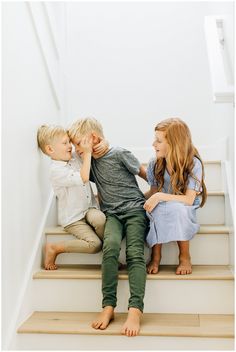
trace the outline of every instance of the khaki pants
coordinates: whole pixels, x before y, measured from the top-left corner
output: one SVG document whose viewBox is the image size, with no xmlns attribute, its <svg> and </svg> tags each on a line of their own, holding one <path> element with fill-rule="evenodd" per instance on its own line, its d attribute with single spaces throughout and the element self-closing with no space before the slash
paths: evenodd
<svg viewBox="0 0 236 352">
<path fill-rule="evenodd" d="M 83 253 L 96 253 L 100 251 L 102 247 L 102 242 L 104 231 L 105 224 L 106 220 L 104 213 L 99 210 L 94 208 L 90 208 L 87 212 L 84 218 L 63 228 L 69 233 L 74 235 L 77 239 L 73 240 L 65 241 L 65 248 L 66 252 Z"/>
</svg>

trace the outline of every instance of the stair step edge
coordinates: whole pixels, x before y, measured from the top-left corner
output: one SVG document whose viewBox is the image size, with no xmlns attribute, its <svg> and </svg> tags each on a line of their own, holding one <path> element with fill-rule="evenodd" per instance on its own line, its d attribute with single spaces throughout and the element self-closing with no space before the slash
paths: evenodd
<svg viewBox="0 0 236 352">
<path fill-rule="evenodd" d="M 153 313 L 144 313 L 142 319 L 140 336 L 146 336 L 201 337 L 234 338 L 234 319 L 233 315 L 207 314 L 175 314 Z M 114 322 L 113 320 L 106 330 L 96 330 L 89 326 L 97 315 L 95 312 L 86 313 L 74 312 L 34 312 L 17 330 L 18 333 L 31 333 L 60 334 L 100 335 L 121 335 L 121 328 L 125 321 L 127 314 L 123 313 L 116 313 Z"/>
</svg>

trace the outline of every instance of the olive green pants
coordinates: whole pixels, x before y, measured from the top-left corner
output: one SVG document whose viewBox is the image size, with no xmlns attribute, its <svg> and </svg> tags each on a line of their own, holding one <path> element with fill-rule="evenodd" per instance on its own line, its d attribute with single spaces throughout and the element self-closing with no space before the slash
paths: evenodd
<svg viewBox="0 0 236 352">
<path fill-rule="evenodd" d="M 107 215 L 107 221 L 105 226 L 103 250 L 102 271 L 102 281 L 103 307 L 108 306 L 116 307 L 117 298 L 116 298 L 118 279 L 118 261 L 122 240 L 126 235 L 126 258 L 129 281 L 130 295 L 128 307 L 133 307 L 137 308 L 141 311 L 143 311 L 143 300 L 145 291 L 146 277 L 146 266 L 144 256 L 144 245 L 147 229 L 148 222 L 145 211 L 141 209 L 136 210 L 131 210 L 123 213 Z"/>
</svg>

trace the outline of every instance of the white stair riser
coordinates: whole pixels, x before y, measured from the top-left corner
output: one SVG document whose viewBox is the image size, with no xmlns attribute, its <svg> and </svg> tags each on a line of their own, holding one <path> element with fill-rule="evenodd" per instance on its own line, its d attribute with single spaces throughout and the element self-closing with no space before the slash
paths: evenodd
<svg viewBox="0 0 236 352">
<path fill-rule="evenodd" d="M 197 350 L 207 350 L 211 351 L 222 350 L 234 350 L 234 339 L 230 338 L 220 338 L 176 337 L 168 337 L 140 336 L 133 338 L 128 338 L 124 336 L 102 336 L 89 335 L 91 336 L 83 335 L 65 335 L 43 334 L 19 334 L 16 338 L 17 350 L 35 350 L 36 345 L 38 350 L 78 350 L 106 350 L 110 351 L 114 350 L 114 346 L 116 346 L 116 350 L 154 350 L 158 351 L 169 350 L 189 351 L 193 350 L 193 346 L 197 346 Z"/>
<path fill-rule="evenodd" d="M 145 312 L 154 313 L 160 312 L 165 313 L 228 314 L 232 314 L 234 310 L 233 284 L 233 280 L 147 280 L 145 296 Z M 35 279 L 34 284 L 33 309 L 40 311 L 67 311 L 96 312 L 101 310 L 102 295 L 101 290 L 101 280 L 97 279 L 89 280 L 81 279 Z M 129 295 L 129 287 L 128 280 L 119 280 L 117 295 L 118 299 L 117 304 L 117 311 L 126 313 Z"/>
<path fill-rule="evenodd" d="M 223 185 L 222 179 L 222 175 L 221 164 L 217 163 L 213 164 L 206 164 L 204 165 L 205 173 L 205 182 L 207 189 L 207 191 L 221 191 L 223 188 L 222 183 Z"/>
<path fill-rule="evenodd" d="M 228 235 L 224 235 L 200 234 L 195 236 L 190 242 L 190 252 L 192 264 L 197 265 L 229 265 L 229 252 Z M 177 244 L 173 242 L 163 245 L 162 252 L 162 260 L 161 264 L 178 264 L 178 257 L 179 253 Z"/>
<path fill-rule="evenodd" d="M 206 203 L 203 208 L 201 208 L 197 209 L 197 218 L 199 223 L 203 225 L 209 225 L 207 224 L 217 225 L 221 225 L 225 223 L 225 207 L 224 196 L 222 195 L 217 196 L 213 196 L 209 195 L 207 199 Z"/>
<path fill-rule="evenodd" d="M 217 163 L 213 164 L 205 164 L 205 182 L 207 189 L 207 191 L 221 191 L 222 189 L 222 180 L 221 165 Z M 146 181 L 141 178 L 137 176 L 136 178 L 140 188 L 143 192 L 147 192 L 150 188 L 150 187 Z"/>
<path fill-rule="evenodd" d="M 208 193 L 210 191 L 220 191 L 223 189 L 222 184 L 222 178 L 221 165 L 219 164 L 206 164 L 205 167 L 205 182 L 207 189 Z M 143 179 L 138 176 L 136 176 L 137 184 L 138 182 L 139 187 L 144 193 L 148 191 L 150 188 L 149 184 Z M 95 194 L 97 194 L 97 189 L 95 184 L 91 183 L 92 188 Z"/>
<path fill-rule="evenodd" d="M 44 334 L 19 334 L 16 336 L 15 345 L 17 346 L 17 350 L 28 350 L 33 351 L 37 345 L 37 350 L 55 350 L 59 351 L 62 350 L 66 351 L 71 350 L 81 351 L 102 350 L 113 351 L 115 345 L 115 350 L 134 350 L 138 351 L 149 350 L 164 351 L 162 350 L 173 351 L 177 350 L 181 351 L 185 350 L 190 351 L 194 349 L 206 351 L 206 350 L 213 351 L 234 350 L 234 339 L 230 338 L 219 338 L 185 337 L 170 337 L 140 336 L 133 338 L 127 338 L 126 336 L 90 335 L 76 335 L 70 334 L 66 335 Z M 15 349 L 13 345 L 12 350 Z"/>
<path fill-rule="evenodd" d="M 229 255 L 228 234 L 197 234 L 190 242 L 190 251 L 193 265 L 229 265 Z M 94 254 L 76 253 L 67 253 L 58 255 L 56 262 L 58 264 L 101 264 L 102 260 L 102 252 Z M 171 243 L 164 244 L 162 248 L 162 259 L 161 264 L 178 264 L 178 247 L 176 242 L 169 242 Z M 74 237 L 70 235 L 47 235 L 47 242 L 55 242 L 66 241 L 70 239 L 74 239 Z M 125 246 L 125 239 L 122 243 L 119 261 L 122 263 L 126 263 Z M 145 255 L 146 263 L 148 263 L 150 259 L 151 251 L 149 248 L 145 247 Z"/>
</svg>

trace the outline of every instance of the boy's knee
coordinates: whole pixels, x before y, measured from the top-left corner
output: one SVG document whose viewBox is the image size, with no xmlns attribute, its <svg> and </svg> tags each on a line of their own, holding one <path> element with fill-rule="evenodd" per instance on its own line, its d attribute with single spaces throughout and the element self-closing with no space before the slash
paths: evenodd
<svg viewBox="0 0 236 352">
<path fill-rule="evenodd" d="M 102 248 L 102 242 L 100 241 L 94 241 L 90 242 L 89 248 L 89 252 L 90 254 L 94 254 L 100 252 Z"/>
<path fill-rule="evenodd" d="M 104 213 L 100 211 L 97 210 L 95 213 L 92 213 L 93 215 L 92 219 L 90 219 L 91 224 L 95 227 L 99 227 L 104 226 L 106 221 L 106 217 Z"/>
<path fill-rule="evenodd" d="M 136 249 L 130 248 L 126 250 L 126 257 L 127 263 L 130 262 L 141 262 L 145 261 L 144 256 L 144 248 L 142 249 Z"/>
<path fill-rule="evenodd" d="M 106 218 L 104 214 L 102 214 L 96 219 L 95 230 L 96 228 L 99 232 L 100 231 L 104 232 L 106 220 Z"/>
<path fill-rule="evenodd" d="M 120 243 L 119 243 L 112 238 L 107 238 L 104 240 L 103 249 L 103 254 L 105 255 L 109 253 L 116 254 L 114 255 L 119 255 L 120 249 Z"/>
</svg>

